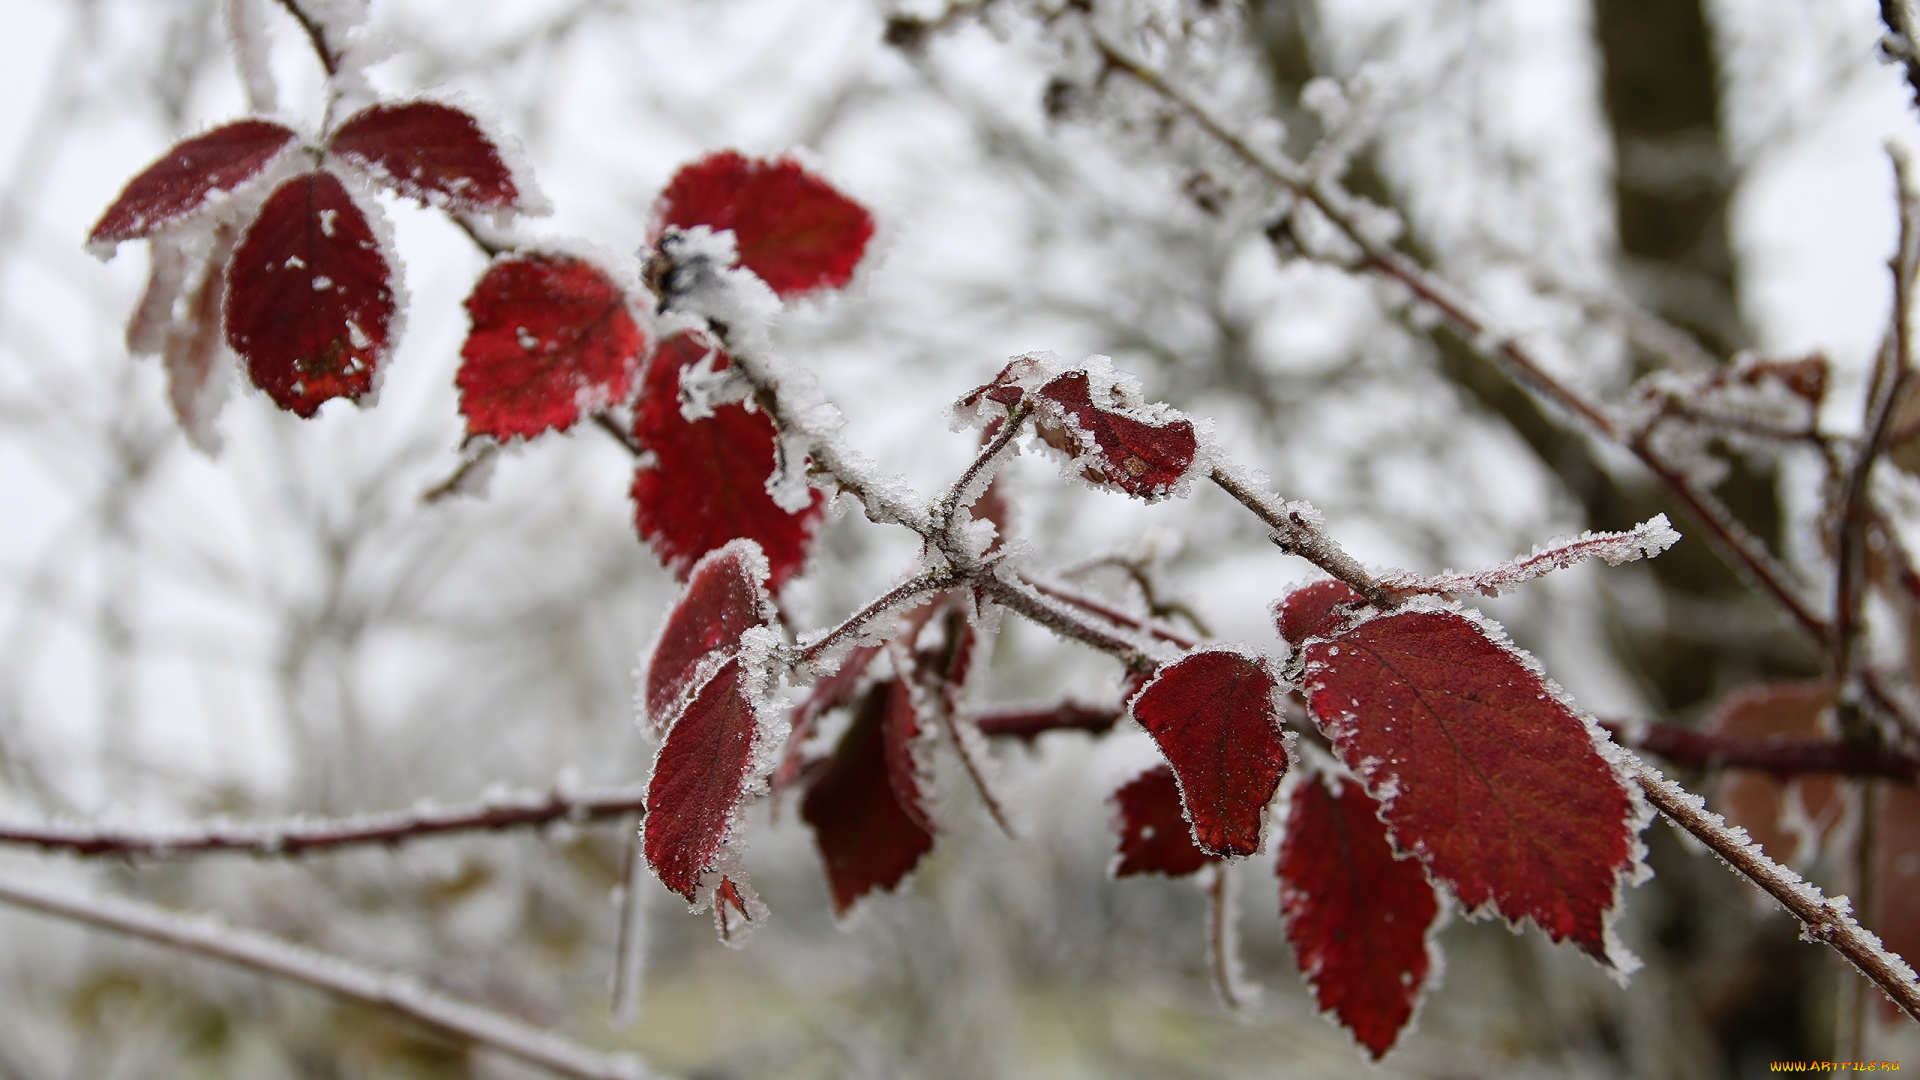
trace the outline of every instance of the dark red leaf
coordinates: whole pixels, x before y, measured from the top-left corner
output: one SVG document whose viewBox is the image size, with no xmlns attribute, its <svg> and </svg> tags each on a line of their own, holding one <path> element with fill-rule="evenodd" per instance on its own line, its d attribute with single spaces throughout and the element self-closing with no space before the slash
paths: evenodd
<svg viewBox="0 0 1920 1080">
<path fill-rule="evenodd" d="M 1267 663 L 1235 652 L 1217 649 L 1193 652 L 1165 668 L 1130 703 L 1133 716 L 1157 742 L 1179 782 L 1183 803 L 1196 845 L 1210 854 L 1228 857 L 1251 855 L 1260 848 L 1264 811 L 1288 765 L 1288 741 L 1282 732 L 1275 697 L 1277 682 Z"/>
<path fill-rule="evenodd" d="M 1180 790 L 1170 767 L 1159 763 L 1120 787 L 1111 798 L 1115 813 L 1115 827 L 1120 839 L 1113 872 L 1116 877 L 1153 873 L 1176 877 L 1194 873 L 1216 860 L 1193 844 L 1190 826 L 1183 814 Z"/>
<path fill-rule="evenodd" d="M 773 790 L 778 792 L 798 780 L 808 765 L 802 749 L 820 716 L 850 701 L 861 678 L 882 649 L 877 645 L 862 645 L 851 649 L 834 672 L 818 680 L 803 701 L 790 714 L 790 736 L 771 780 Z"/>
<path fill-rule="evenodd" d="M 1571 939 L 1598 961 L 1609 963 L 1604 932 L 1620 880 L 1632 870 L 1635 803 L 1598 746 L 1600 738 L 1520 656 L 1492 640 L 1480 625 L 1453 611 L 1423 610 L 1386 614 L 1304 647 L 1304 684 L 1311 710 L 1343 760 L 1386 807 L 1385 817 L 1397 846 L 1418 856 L 1433 877 L 1449 884 L 1469 913 L 1488 906 L 1512 921 L 1530 917 L 1555 941 Z"/>
<path fill-rule="evenodd" d="M 1436 896 L 1417 860 L 1396 858 L 1376 802 L 1356 783 L 1345 778 L 1310 777 L 1296 785 L 1277 867 L 1287 937 L 1323 1011 L 1331 1013 L 1377 1060 L 1390 1049 L 1411 1017 L 1432 963 L 1426 935 L 1440 913 Z"/>
<path fill-rule="evenodd" d="M 529 254 L 502 259 L 489 268 L 466 301 L 473 327 L 462 349 L 463 362 L 456 377 L 469 434 L 485 434 L 501 440 L 569 428 L 582 414 L 626 401 L 645 339 L 629 308 L 627 293 L 600 268 L 585 260 L 558 254 Z"/>
<path fill-rule="evenodd" d="M 722 875 L 712 900 L 717 932 L 722 942 L 740 948 L 742 932 L 750 929 L 757 918 L 764 914 L 764 908 L 748 887 Z"/>
<path fill-rule="evenodd" d="M 222 126 L 178 144 L 169 153 L 133 178 L 90 233 L 89 244 L 109 244 L 146 236 L 178 222 L 204 207 L 216 192 L 230 192 L 261 173 L 271 161 L 295 139 L 295 133 L 282 125 L 262 120 L 245 120 Z"/>
<path fill-rule="evenodd" d="M 276 189 L 248 228 L 229 264 L 225 316 L 227 342 L 246 362 L 253 381 L 282 408 L 310 418 L 324 401 L 337 397 L 359 398 L 372 388 L 376 368 L 388 352 L 390 327 L 396 309 L 389 266 L 369 221 L 337 177 L 323 170 L 296 176 Z"/>
<path fill-rule="evenodd" d="M 226 268 L 236 240 L 237 229 L 228 223 L 214 229 L 211 245 L 199 271 L 199 279 L 188 296 L 183 317 L 167 325 L 161 352 L 168 379 L 169 400 L 184 433 L 195 446 L 210 454 L 218 450 L 221 442 L 213 424 L 229 390 L 228 366 L 222 342 L 221 316 L 226 286 Z"/>
<path fill-rule="evenodd" d="M 1820 842 L 1837 825 L 1843 810 L 1835 777 L 1811 775 L 1784 781 L 1759 770 L 1729 768 L 1720 775 L 1714 789 L 1714 804 L 1731 824 L 1740 826 L 1777 861 L 1799 863 L 1817 857 Z M 1721 703 L 1708 725 L 1712 733 L 1734 736 L 1814 739 L 1831 736 L 1821 721 L 1834 702 L 1833 686 L 1825 681 L 1765 684 L 1736 693 Z M 1797 800 L 1801 813 L 1790 813 L 1789 806 Z"/>
<path fill-rule="evenodd" d="M 698 225 L 734 232 L 740 261 L 781 296 L 788 297 L 823 288 L 842 288 L 850 281 L 875 228 L 869 212 L 793 161 L 752 159 L 724 150 L 680 169 L 656 204 L 655 243 L 666 226 L 685 228 Z"/>
<path fill-rule="evenodd" d="M 1150 500 L 1168 496 L 1184 480 L 1198 453 L 1198 443 L 1193 423 L 1185 418 L 1152 423 L 1094 401 L 1088 374 L 1071 370 L 1042 386 L 1037 394 L 1070 423 L 1064 433 L 1074 444 L 1073 451 L 1089 481 L 1112 485 L 1133 496 Z"/>
<path fill-rule="evenodd" d="M 377 103 L 346 120 L 332 137 L 328 150 L 363 167 L 378 180 L 402 194 L 428 204 L 468 210 L 504 210 L 520 204 L 522 195 L 499 147 L 484 133 L 476 119 L 462 110 L 433 102 Z"/>
<path fill-rule="evenodd" d="M 700 678 L 703 661 L 735 651 L 749 628 L 773 623 L 774 612 L 765 588 L 768 565 L 752 541 L 737 539 L 703 557 L 690 574 L 685 591 L 668 616 L 648 660 L 643 687 L 643 714 L 655 732 L 665 732 L 671 725 L 685 692 Z"/>
<path fill-rule="evenodd" d="M 697 899 L 703 876 L 715 868 L 734 828 L 738 809 L 751 790 L 766 731 L 750 672 L 739 656 L 727 660 L 702 686 L 667 735 L 653 766 L 643 823 L 643 849 L 649 865 L 664 885 L 691 901 Z"/>
<path fill-rule="evenodd" d="M 1277 607 L 1276 620 L 1279 635 L 1289 643 L 1297 646 L 1310 638 L 1331 636 L 1343 628 L 1364 600 L 1356 591 L 1340 581 L 1327 580 L 1313 583 L 1294 591 Z"/>
<path fill-rule="evenodd" d="M 770 588 L 776 591 L 804 565 L 814 531 L 825 509 L 825 494 L 815 491 L 807 508 L 794 515 L 776 505 L 764 486 L 775 465 L 775 430 L 770 418 L 739 403 L 718 406 L 711 417 L 689 422 L 681 415 L 679 390 L 682 368 L 701 360 L 710 350 L 705 337 L 685 331 L 662 342 L 650 362 L 634 420 L 633 437 L 654 459 L 637 470 L 632 489 L 638 530 L 666 566 L 683 579 L 699 556 L 738 536 L 755 540 L 766 554 L 771 568 Z M 717 366 L 723 370 L 727 362 L 723 352 Z"/>
<path fill-rule="evenodd" d="M 896 722 L 892 716 L 898 700 L 890 682 L 870 687 L 828 766 L 812 784 L 802 802 L 801 815 L 813 829 L 824 860 L 836 913 L 844 914 L 869 891 L 893 889 L 933 846 L 933 835 L 920 823 L 926 819 L 922 806 L 903 804 L 900 791 L 890 778 L 888 763 Z"/>
</svg>

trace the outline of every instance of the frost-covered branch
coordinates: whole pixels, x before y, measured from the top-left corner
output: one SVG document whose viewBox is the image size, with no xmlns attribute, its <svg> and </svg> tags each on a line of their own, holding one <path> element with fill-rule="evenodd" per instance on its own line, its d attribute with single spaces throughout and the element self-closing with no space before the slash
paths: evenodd
<svg viewBox="0 0 1920 1080">
<path fill-rule="evenodd" d="M 1272 530 L 1271 541 L 1282 550 L 1308 560 L 1362 594 L 1376 607 L 1391 608 L 1399 602 L 1400 595 L 1367 571 L 1362 565 L 1321 530 L 1319 516 L 1304 504 L 1279 502 L 1258 488 L 1249 478 L 1225 466 L 1218 466 L 1210 473 L 1212 482 L 1260 518 Z"/>
<path fill-rule="evenodd" d="M 950 588 L 961 579 L 947 569 L 919 575 L 895 587 L 861 608 L 834 627 L 807 641 L 798 654 L 800 662 L 809 664 L 849 642 L 871 632 L 874 623 L 901 608 L 911 599 Z"/>
<path fill-rule="evenodd" d="M 1426 576 L 1403 571 L 1383 576 L 1382 583 L 1401 592 L 1446 595 L 1480 594 L 1493 597 L 1529 580 L 1597 558 L 1612 566 L 1658 555 L 1680 539 L 1663 513 L 1627 532 L 1599 533 L 1588 532 L 1577 538 L 1554 541 L 1536 548 L 1529 555 L 1477 571 Z"/>
<path fill-rule="evenodd" d="M 646 786 L 637 785 L 576 793 L 527 793 L 459 807 L 333 819 L 298 819 L 274 823 L 195 826 L 158 829 L 118 829 L 87 825 L 0 823 L 0 844 L 31 846 L 83 855 L 152 858 L 219 852 L 245 853 L 260 856 L 287 856 L 342 847 L 400 843 L 432 836 L 536 827 L 557 822 L 585 822 L 644 814 Z"/>
<path fill-rule="evenodd" d="M 294 18 L 306 34 L 316 55 L 328 76 L 332 77 L 339 73 L 339 57 L 327 40 L 324 26 L 309 15 L 298 0 L 279 0 L 280 5 Z"/>
<path fill-rule="evenodd" d="M 1891 1000 L 1913 1018 L 1920 1021 L 1920 986 L 1911 967 L 1855 921 L 1846 897 L 1830 898 L 1791 870 L 1773 861 L 1741 831 L 1729 827 L 1721 816 L 1707 810 L 1703 800 L 1635 758 L 1631 763 L 1632 773 L 1652 805 L 1677 826 L 1698 839 L 1736 871 L 1774 898 L 1803 924 L 1803 938 L 1831 946 L 1884 991 Z"/>
<path fill-rule="evenodd" d="M 581 1080 L 644 1080 L 658 1075 L 632 1055 L 606 1054 L 487 1008 L 448 995 L 409 975 L 381 971 L 271 935 L 226 924 L 209 916 L 184 914 L 124 898 L 84 895 L 31 882 L 0 878 L 0 902 L 136 937 L 224 961 L 405 1015 L 430 1027 L 556 1073 Z"/>
<path fill-rule="evenodd" d="M 1682 505 L 1706 527 L 1713 542 L 1730 564 L 1772 596 L 1808 635 L 1824 642 L 1829 634 L 1826 620 L 1809 608 L 1792 583 L 1791 576 L 1716 497 L 1660 457 L 1648 441 L 1623 427 L 1608 411 L 1555 376 L 1518 339 L 1497 333 L 1491 322 L 1453 286 L 1375 237 L 1359 221 L 1350 198 L 1330 183 L 1315 183 L 1296 163 L 1262 151 L 1150 65 L 1095 30 L 1089 40 L 1113 70 L 1123 72 L 1170 103 L 1236 157 L 1294 196 L 1318 209 L 1361 253 L 1361 265 L 1379 275 L 1397 281 L 1454 327 L 1474 350 L 1492 361 L 1518 383 L 1605 438 L 1632 451 Z M 1345 574 L 1329 570 L 1377 604 L 1391 598 L 1363 587 Z"/>
<path fill-rule="evenodd" d="M 1200 643 L 1198 639 L 1148 619 L 1139 618 L 1111 605 L 1060 584 L 1041 580 L 1029 575 L 1022 575 L 1020 580 L 1041 594 L 1088 612 L 1118 626 L 1142 632 L 1183 649 L 1197 648 Z"/>
</svg>

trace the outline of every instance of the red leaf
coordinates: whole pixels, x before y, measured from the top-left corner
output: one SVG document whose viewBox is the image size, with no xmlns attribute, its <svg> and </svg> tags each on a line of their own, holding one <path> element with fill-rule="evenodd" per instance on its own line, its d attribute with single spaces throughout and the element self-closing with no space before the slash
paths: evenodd
<svg viewBox="0 0 1920 1080">
<path fill-rule="evenodd" d="M 1800 863 L 1817 857 L 1819 845 L 1843 815 L 1838 784 L 1833 776 L 1801 776 L 1785 782 L 1762 771 L 1736 768 L 1724 770 L 1714 788 L 1714 802 L 1730 823 L 1744 828 L 1776 861 Z M 1834 701 L 1833 687 L 1825 681 L 1765 684 L 1734 694 L 1719 705 L 1708 727 L 1713 733 L 1749 737 L 1823 738 L 1830 735 L 1821 720 Z"/>
<path fill-rule="evenodd" d="M 387 353 L 395 303 L 388 264 L 369 221 L 337 177 L 323 170 L 297 176 L 277 187 L 245 233 L 229 265 L 225 317 L 228 344 L 246 361 L 253 381 L 281 407 L 310 418 L 326 400 L 337 397 L 360 398 L 371 389 L 376 368 Z"/>
<path fill-rule="evenodd" d="M 483 434 L 504 440 L 517 436 L 529 437 L 573 426 L 582 414 L 626 401 L 645 339 L 629 308 L 627 293 L 602 270 L 586 260 L 563 255 L 533 254 L 508 257 L 491 266 L 466 301 L 473 327 L 462 349 L 463 362 L 456 377 L 469 434 Z"/>
<path fill-rule="evenodd" d="M 1287 937 L 1323 1011 L 1332 1013 L 1378 1059 L 1386 1054 L 1410 1020 L 1432 962 L 1426 935 L 1440 913 L 1436 895 L 1416 860 L 1396 858 L 1376 802 L 1353 780 L 1323 776 L 1297 784 L 1277 865 Z"/>
<path fill-rule="evenodd" d="M 217 192 L 230 192 L 256 176 L 296 138 L 293 130 L 265 120 L 244 120 L 222 126 L 178 144 L 167 154 L 133 178 L 91 231 L 88 243 L 97 245 L 144 237 L 178 222 L 206 206 Z"/>
<path fill-rule="evenodd" d="M 1216 860 L 1193 844 L 1190 825 L 1183 815 L 1179 786 L 1170 767 L 1159 763 L 1120 787 L 1110 799 L 1115 811 L 1115 828 L 1120 838 L 1113 874 L 1118 877 L 1155 873 L 1176 877 L 1194 873 Z"/>
<path fill-rule="evenodd" d="M 500 149 L 483 131 L 475 118 L 462 110 L 434 102 L 416 101 L 373 105 L 345 121 L 332 137 L 328 150 L 363 167 L 378 180 L 402 194 L 428 204 L 468 210 L 502 210 L 520 205 L 522 194 Z"/>
<path fill-rule="evenodd" d="M 745 632 L 755 626 L 772 624 L 774 610 L 764 587 L 767 575 L 767 562 L 750 540 L 736 540 L 718 548 L 701 559 L 690 574 L 687 587 L 669 615 L 649 657 L 643 687 L 643 716 L 656 733 L 668 730 L 687 690 L 691 688 L 702 674 L 703 660 L 737 650 Z"/>
<path fill-rule="evenodd" d="M 656 203 L 655 243 L 667 226 L 684 228 L 701 225 L 734 232 L 740 263 L 758 275 L 780 296 L 789 297 L 822 288 L 842 288 L 850 281 L 875 228 L 869 212 L 790 159 L 748 159 L 732 151 L 722 151 L 680 169 Z"/>
<path fill-rule="evenodd" d="M 1292 592 L 1276 609 L 1276 622 L 1280 636 L 1289 643 L 1297 646 L 1314 637 L 1326 637 L 1338 633 L 1352 618 L 1358 607 L 1365 603 L 1359 593 L 1340 581 L 1327 580 L 1313 583 Z"/>
<path fill-rule="evenodd" d="M 661 342 L 650 363 L 633 427 L 634 438 L 655 460 L 637 470 L 632 489 L 638 530 L 664 564 L 684 579 L 696 559 L 737 536 L 755 540 L 766 554 L 771 568 L 769 587 L 776 592 L 804 564 L 814 531 L 824 511 L 825 495 L 816 490 L 807 509 L 792 515 L 774 503 L 765 486 L 775 464 L 775 428 L 764 412 L 750 412 L 740 403 L 717 406 L 710 417 L 690 422 L 680 414 L 680 371 L 708 354 L 706 338 L 685 331 Z M 722 352 L 717 366 L 723 369 L 728 361 Z"/>
<path fill-rule="evenodd" d="M 734 828 L 739 807 L 751 791 L 767 732 L 755 689 L 748 682 L 755 677 L 738 655 L 726 661 L 700 688 L 668 734 L 655 761 L 647 796 L 642 838 L 645 857 L 663 885 L 691 901 L 697 899 L 703 876 L 715 869 Z"/>
<path fill-rule="evenodd" d="M 226 287 L 226 268 L 236 240 L 236 228 L 224 223 L 213 231 L 212 243 L 187 302 L 183 316 L 166 327 L 161 357 L 168 376 L 169 400 L 188 440 L 208 454 L 218 451 L 221 439 L 212 425 L 229 392 L 229 369 L 221 339 L 221 316 Z"/>
<path fill-rule="evenodd" d="M 1277 681 L 1265 662 L 1230 651 L 1217 649 L 1193 652 L 1165 668 L 1130 703 L 1133 716 L 1157 742 L 1179 782 L 1183 803 L 1196 845 L 1210 854 L 1228 857 L 1251 855 L 1260 848 L 1264 811 L 1288 765 L 1288 738 L 1282 733 L 1275 698 Z"/>
<path fill-rule="evenodd" d="M 1083 464 L 1083 475 L 1091 482 L 1110 484 L 1135 497 L 1152 500 L 1170 495 L 1188 474 L 1199 450 L 1193 423 L 1185 418 L 1154 423 L 1095 402 L 1089 377 L 1085 371 L 1068 371 L 1042 386 L 1037 394 L 1067 423 L 1066 437 L 1073 442 L 1072 454 Z"/>
<path fill-rule="evenodd" d="M 810 787 L 801 805 L 802 818 L 812 827 L 824 861 L 836 912 L 843 915 L 863 896 L 876 889 L 892 890 L 933 846 L 933 836 L 923 825 L 925 811 L 916 801 L 903 802 L 900 788 L 890 778 L 889 760 L 898 736 L 898 721 L 893 717 L 900 701 L 890 682 L 870 687 L 828 766 Z"/>
<path fill-rule="evenodd" d="M 1636 803 L 1599 748 L 1601 737 L 1520 656 L 1490 639 L 1480 625 L 1453 611 L 1419 609 L 1377 617 L 1305 647 L 1303 680 L 1311 710 L 1341 757 L 1381 802 L 1396 845 L 1417 855 L 1432 876 L 1449 884 L 1469 913 L 1487 906 L 1513 921 L 1529 916 L 1555 941 L 1571 939 L 1595 959 L 1607 964 L 1606 925 L 1621 878 L 1633 868 Z"/>
</svg>

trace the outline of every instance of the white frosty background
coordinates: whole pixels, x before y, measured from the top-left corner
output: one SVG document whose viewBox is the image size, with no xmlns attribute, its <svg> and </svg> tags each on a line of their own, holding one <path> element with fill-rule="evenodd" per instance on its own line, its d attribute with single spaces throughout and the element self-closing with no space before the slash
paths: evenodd
<svg viewBox="0 0 1920 1080">
<path fill-rule="evenodd" d="M 214 2 L 8 0 L 0 54 L 0 814 L 143 823 L 393 808 L 575 778 L 594 784 L 638 780 L 648 758 L 631 725 L 631 668 L 673 588 L 631 532 L 626 454 L 592 429 L 513 451 L 485 497 L 427 507 L 418 497 L 456 465 L 455 362 L 480 255 L 442 218 L 389 200 L 412 306 L 377 409 L 333 403 L 304 423 L 243 390 L 219 421 L 227 448 L 209 461 L 173 430 L 157 363 L 128 360 L 119 333 L 146 272 L 141 244 L 100 265 L 80 241 L 122 183 L 176 139 L 243 110 Z M 1306 263 L 1278 265 L 1256 226 L 1272 208 L 1230 164 L 1126 130 L 1114 111 L 1054 126 L 1038 106 L 1049 75 L 1074 67 L 1011 12 L 940 39 L 917 67 L 879 43 L 882 10 L 862 0 L 377 0 L 373 19 L 397 56 L 373 71 L 384 92 L 453 88 L 498 107 L 558 210 L 526 231 L 637 249 L 653 194 L 681 163 L 715 148 L 805 153 L 876 212 L 882 232 L 855 288 L 788 313 L 777 335 L 847 413 L 852 444 L 929 493 L 956 475 L 973 440 L 946 432 L 939 410 L 1018 351 L 1109 352 L 1158 398 L 1213 421 L 1228 452 L 1326 510 L 1333 532 L 1369 562 L 1428 571 L 1489 563 L 1584 525 L 1526 449 L 1463 402 L 1376 285 Z M 705 1076 L 1351 1076 L 1360 1059 L 1342 1033 L 1314 1017 L 1275 933 L 1273 883 L 1259 860 L 1241 869 L 1249 973 L 1271 989 L 1249 1025 L 1233 1022 L 1207 995 L 1198 893 L 1182 884 L 1105 883 L 1107 792 L 1150 753 L 1136 733 L 1000 749 L 1000 779 L 1025 835 L 1000 839 L 963 786 L 949 783 L 942 847 L 908 888 L 836 930 L 805 829 L 756 813 L 748 862 L 775 919 L 741 954 L 716 948 L 706 923 L 655 897 L 645 1011 L 628 1032 L 606 1021 L 618 831 L 438 842 L 276 866 L 225 859 L 133 869 L 6 853 L 5 872 L 75 878 L 229 916 L 381 964 L 410 967 L 456 991 Z M 1515 254 L 1583 287 L 1611 283 L 1610 158 L 1585 5 L 1568 0 L 1325 3 L 1325 66 L 1373 84 L 1384 168 L 1438 258 L 1577 382 L 1611 395 L 1625 379 L 1619 344 L 1531 293 Z M 1893 214 L 1883 140 L 1914 137 L 1898 78 L 1872 61 L 1873 5 L 1718 0 L 1733 155 L 1745 172 L 1732 221 L 1750 319 L 1769 350 L 1826 349 L 1851 392 L 1884 324 Z M 386 1018 L 173 956 L 7 914 L 0 917 L 0 1077 L 465 1075 L 464 1056 Z M 1676 1075 L 1715 1075 L 1690 1005 L 1670 999 L 1657 966 L 1623 995 L 1582 960 L 1484 926 L 1452 928 L 1446 984 L 1385 1074 L 1609 1075 L 1627 1058 Z M 1014 472 L 1021 532 L 1054 569 L 1106 552 L 1158 552 L 1167 592 L 1190 602 L 1219 637 L 1274 649 L 1265 606 L 1312 568 L 1274 553 L 1252 521 L 1211 492 L 1151 508 L 1064 484 L 1051 464 L 1028 459 Z M 1606 608 L 1656 596 L 1637 571 L 1584 568 L 1536 584 L 1492 609 L 1592 711 L 1634 715 L 1647 705 L 1611 658 Z M 828 527 L 814 571 L 787 594 L 793 611 L 816 626 L 859 603 L 906 571 L 916 546 L 851 514 Z M 1112 697 L 1114 666 L 1010 621 L 989 684 L 995 698 Z M 1230 17 L 1184 78 L 1230 114 L 1250 121 L 1263 79 Z M 267 11 L 283 108 L 316 122 L 318 73 L 290 20 Z M 1217 220 L 1176 194 L 1197 163 L 1239 195 Z M 1626 1020 L 1623 1058 L 1555 1033 Z M 1166 17 L 1172 3 L 1102 6 L 1121 23 Z"/>
</svg>

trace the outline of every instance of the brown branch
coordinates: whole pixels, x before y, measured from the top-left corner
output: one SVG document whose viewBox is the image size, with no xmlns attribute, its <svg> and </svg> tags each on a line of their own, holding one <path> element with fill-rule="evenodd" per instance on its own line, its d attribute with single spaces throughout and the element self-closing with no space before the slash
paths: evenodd
<svg viewBox="0 0 1920 1080">
<path fill-rule="evenodd" d="M 53 824 L 0 823 L 0 843 L 63 851 L 78 855 L 156 858 L 224 852 L 276 857 L 355 846 L 390 845 L 434 836 L 536 827 L 563 821 L 580 823 L 645 814 L 646 787 L 638 785 L 572 794 L 557 791 L 517 801 L 495 801 L 441 810 L 366 815 L 343 819 L 139 830 Z"/>
<path fill-rule="evenodd" d="M 1098 735 L 1111 730 L 1124 715 L 1122 709 L 1086 706 L 1070 701 L 1055 706 L 1033 709 L 1018 708 L 994 710 L 976 715 L 974 722 L 979 731 L 989 736 L 1018 738 L 1030 743 L 1041 734 L 1052 731 L 1080 731 Z"/>
<path fill-rule="evenodd" d="M 1735 767 L 1763 771 L 1784 779 L 1807 774 L 1836 774 L 1855 777 L 1882 777 L 1909 784 L 1920 781 L 1920 756 L 1841 740 L 1823 740 L 1720 734 L 1665 724 L 1636 724 L 1602 721 L 1602 726 L 1622 745 L 1656 754 L 1675 764 L 1687 767 L 1713 769 Z"/>
</svg>

